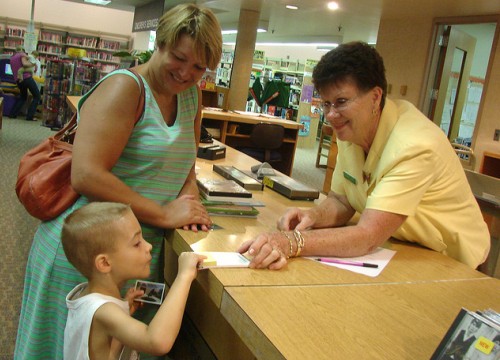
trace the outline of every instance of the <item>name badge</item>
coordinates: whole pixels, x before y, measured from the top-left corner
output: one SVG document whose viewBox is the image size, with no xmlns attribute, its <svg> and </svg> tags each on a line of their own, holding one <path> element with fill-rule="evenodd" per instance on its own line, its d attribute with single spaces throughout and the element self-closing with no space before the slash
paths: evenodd
<svg viewBox="0 0 500 360">
<path fill-rule="evenodd" d="M 343 174 L 344 178 L 347 179 L 347 180 L 355 185 L 357 185 L 357 182 L 356 178 L 355 178 L 351 175 L 344 171 Z"/>
</svg>

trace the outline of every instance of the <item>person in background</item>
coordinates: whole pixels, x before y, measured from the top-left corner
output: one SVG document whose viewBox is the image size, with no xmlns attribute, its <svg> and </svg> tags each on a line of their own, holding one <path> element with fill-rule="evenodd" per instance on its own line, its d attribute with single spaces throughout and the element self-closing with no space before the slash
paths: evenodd
<svg viewBox="0 0 500 360">
<path fill-rule="evenodd" d="M 31 121 L 36 121 L 35 115 L 37 107 L 41 99 L 41 95 L 38 87 L 33 77 L 33 71 L 23 71 L 20 78 L 18 74 L 21 68 L 27 69 L 31 69 L 35 67 L 35 62 L 29 62 L 27 53 L 24 53 L 22 46 L 16 46 L 16 52 L 10 59 L 10 63 L 14 78 L 20 91 L 20 96 L 16 100 L 9 116 L 11 118 L 17 118 L 22 107 L 25 103 L 28 97 L 28 89 L 32 96 L 32 100 L 28 108 L 26 116 L 26 120 Z"/>
<path fill-rule="evenodd" d="M 443 131 L 407 101 L 388 99 L 384 64 L 382 58 L 372 46 L 360 41 L 340 45 L 323 56 L 313 71 L 313 82 L 321 97 L 324 117 L 333 128 L 337 137 L 338 155 L 330 192 L 325 200 L 309 210 L 294 208 L 288 209 L 278 222 L 279 231 L 262 234 L 246 242 L 238 250 L 242 253 L 247 252 L 254 257 L 249 267 L 279 269 L 286 265 L 288 257 L 318 255 L 344 257 L 362 256 L 375 250 L 391 237 L 400 240 L 419 244 L 454 258 L 474 268 L 484 262 L 489 252 L 490 240 L 489 232 L 469 185 L 459 159 Z M 349 222 L 355 213 L 360 213 L 359 220 L 353 224 Z"/>
<path fill-rule="evenodd" d="M 216 69 L 222 53 L 222 38 L 220 25 L 211 11 L 192 4 L 184 4 L 172 8 L 161 17 L 157 30 L 156 48 L 149 61 L 133 68 L 144 81 L 145 94 L 141 94 L 141 87 L 135 75 L 126 69 L 114 71 L 104 78 L 80 100 L 78 107 L 78 130 L 73 147 L 71 182 L 74 188 L 81 196 L 76 203 L 55 219 L 41 223 L 34 238 L 27 265 L 22 306 L 15 351 L 15 359 L 61 359 L 63 355 L 63 333 L 67 315 L 65 297 L 74 287 L 86 279 L 67 261 L 60 244 L 60 234 L 64 219 L 75 210 L 92 201 L 105 201 L 129 204 L 141 225 L 144 239 L 152 245 L 151 274 L 147 280 L 158 282 L 163 279 L 163 267 L 160 255 L 164 240 L 165 230 L 180 228 L 197 232 L 198 225 L 205 232 L 211 227 L 211 219 L 200 201 L 195 172 L 195 162 L 201 124 L 201 95 L 197 84 L 207 68 Z M 157 309 L 151 303 L 135 313 L 135 317 L 147 322 Z M 136 112 L 142 95 L 146 97 L 144 112 L 136 125 Z"/>
<path fill-rule="evenodd" d="M 64 359 L 114 359 L 123 358 L 122 354 L 141 352 L 160 355 L 168 353 L 172 347 L 179 332 L 186 302 L 192 281 L 196 278 L 198 265 L 207 257 L 190 252 L 181 253 L 179 257 L 178 274 L 161 306 L 149 326 L 129 316 L 141 303 L 133 301 L 145 294 L 143 290 L 130 288 L 124 301 L 121 296 L 121 287 L 129 280 L 146 278 L 150 275 L 151 250 L 152 246 L 142 237 L 141 227 L 130 206 L 118 203 L 93 202 L 75 211 L 65 219 L 62 230 L 62 244 L 67 258 L 89 281 L 78 285 L 67 295 L 66 302 L 69 310 L 64 336 Z"/>
<path fill-rule="evenodd" d="M 38 77 L 42 77 L 42 73 L 41 62 L 39 58 L 39 52 L 35 50 L 36 51 L 32 51 L 31 56 L 33 56 L 35 64 L 35 67 L 34 76 Z"/>
<path fill-rule="evenodd" d="M 23 77 L 24 73 L 30 73 L 33 77 L 36 71 L 36 61 L 35 56 L 32 54 L 26 57 L 29 64 L 29 66 L 23 66 L 18 70 L 17 75 L 17 82 L 19 83 Z"/>
</svg>

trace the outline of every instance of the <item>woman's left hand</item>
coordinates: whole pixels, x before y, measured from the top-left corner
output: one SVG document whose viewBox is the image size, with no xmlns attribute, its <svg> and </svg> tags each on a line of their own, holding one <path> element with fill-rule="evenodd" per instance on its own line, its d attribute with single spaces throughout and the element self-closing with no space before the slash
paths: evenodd
<svg viewBox="0 0 500 360">
<path fill-rule="evenodd" d="M 272 232 L 258 235 L 256 238 L 246 241 L 239 247 L 237 251 L 242 254 L 246 252 L 252 257 L 249 267 L 251 268 L 258 269 L 268 268 L 272 270 L 279 270 L 287 264 L 287 260 L 282 249 L 284 235 L 279 232 Z"/>
</svg>

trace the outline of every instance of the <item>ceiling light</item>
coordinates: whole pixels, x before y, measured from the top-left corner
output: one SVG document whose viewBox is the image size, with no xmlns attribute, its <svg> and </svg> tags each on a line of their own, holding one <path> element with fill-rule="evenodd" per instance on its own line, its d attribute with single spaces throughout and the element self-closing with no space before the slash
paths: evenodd
<svg viewBox="0 0 500 360">
<path fill-rule="evenodd" d="M 266 42 L 258 42 L 254 45 L 259 46 L 273 46 L 296 47 L 316 47 L 318 51 L 319 50 L 330 50 L 338 46 L 340 44 L 336 43 L 290 43 L 272 42 L 274 43 Z M 235 42 L 227 41 L 229 42 L 224 42 L 224 45 L 235 46 Z"/>
<path fill-rule="evenodd" d="M 85 3 L 95 4 L 96 5 L 100 5 L 104 6 L 109 4 L 110 2 L 111 4 L 111 0 L 84 0 Z"/>
<path fill-rule="evenodd" d="M 287 10 L 288 9 L 297 10 L 298 8 L 297 6 L 293 5 L 286 5 Z"/>
<path fill-rule="evenodd" d="M 328 9 L 333 10 L 337 10 L 339 7 L 338 3 L 333 1 L 327 4 Z"/>
<path fill-rule="evenodd" d="M 221 31 L 222 35 L 231 35 L 236 34 L 239 32 L 236 30 L 223 30 Z M 259 33 L 264 33 L 268 31 L 266 29 L 258 28 L 257 31 Z"/>
</svg>

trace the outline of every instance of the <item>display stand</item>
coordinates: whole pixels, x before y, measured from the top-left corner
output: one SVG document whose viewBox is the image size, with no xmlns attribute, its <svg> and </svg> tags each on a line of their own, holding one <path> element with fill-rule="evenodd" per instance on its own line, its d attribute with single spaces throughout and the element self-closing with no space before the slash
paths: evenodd
<svg viewBox="0 0 500 360">
<path fill-rule="evenodd" d="M 42 125 L 54 129 L 58 129 L 62 128 L 65 122 L 68 109 L 66 101 L 66 96 L 71 93 L 74 69 L 74 65 L 72 61 L 60 60 L 51 60 L 47 62 L 46 73 L 46 77 L 44 86 L 43 107 L 43 120 Z"/>
</svg>

